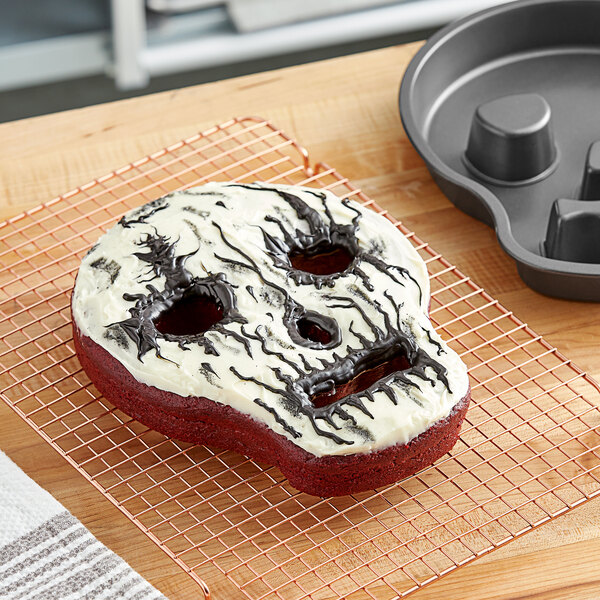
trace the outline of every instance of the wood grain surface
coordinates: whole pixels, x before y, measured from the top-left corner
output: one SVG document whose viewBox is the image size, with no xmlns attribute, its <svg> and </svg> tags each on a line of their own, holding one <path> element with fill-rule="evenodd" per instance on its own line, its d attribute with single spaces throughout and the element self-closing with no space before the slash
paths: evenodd
<svg viewBox="0 0 600 600">
<path fill-rule="evenodd" d="M 7 218 L 169 144 L 235 116 L 256 115 L 269 119 L 309 149 L 312 160 L 331 164 L 428 242 L 524 321 L 594 377 L 600 378 L 600 310 L 597 304 L 564 301 L 545 297 L 527 288 L 519 278 L 513 261 L 500 250 L 493 231 L 454 208 L 432 181 L 424 165 L 402 131 L 396 99 L 402 74 L 419 45 L 413 44 L 113 103 L 0 125 L 0 219 Z M 592 501 L 413 594 L 414 600 L 518 600 L 584 600 L 600 598 L 600 501 Z M 0 402 L 0 447 L 22 468 L 77 516 L 98 537 L 173 600 L 199 598 L 199 590 L 190 578 L 46 444 L 4 404 Z M 215 600 L 220 600 L 218 585 L 212 587 Z"/>
</svg>

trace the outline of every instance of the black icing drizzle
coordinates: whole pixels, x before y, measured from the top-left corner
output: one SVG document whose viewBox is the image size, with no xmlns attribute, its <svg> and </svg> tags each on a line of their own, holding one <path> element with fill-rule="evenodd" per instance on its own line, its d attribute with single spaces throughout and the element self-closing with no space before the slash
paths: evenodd
<svg viewBox="0 0 600 600">
<path fill-rule="evenodd" d="M 246 285 L 246 289 L 252 298 L 258 303 L 258 301 L 255 296 L 253 287 L 250 285 Z"/>
<path fill-rule="evenodd" d="M 171 195 L 167 195 L 156 199 L 143 205 L 128 215 L 123 217 L 119 220 L 119 224 L 124 228 L 130 228 L 137 224 L 144 224 L 148 218 L 160 211 L 166 209 L 168 206 L 168 199 Z"/>
<path fill-rule="evenodd" d="M 159 338 L 174 341 L 185 351 L 192 342 L 202 345 L 206 354 L 219 355 L 214 345 L 205 335 L 176 336 L 160 333 L 154 325 L 158 316 L 188 294 L 210 295 L 223 308 L 223 319 L 211 328 L 241 344 L 248 355 L 252 358 L 251 340 L 259 343 L 263 354 L 275 356 L 295 372 L 295 376 L 285 373 L 278 367 L 270 367 L 280 385 L 273 386 L 241 372 L 233 365 L 229 370 L 242 381 L 249 381 L 277 395 L 283 408 L 295 417 L 306 415 L 317 434 L 340 444 L 355 443 L 337 433 L 343 428 L 336 419 L 343 421 L 347 429 L 367 439 L 373 439 L 372 434 L 358 423 L 348 409 L 353 408 L 373 419 L 369 406 L 377 393 L 384 392 L 394 405 L 397 401 L 392 385 L 421 389 L 418 383 L 410 379 L 411 375 L 434 386 L 437 379 L 449 389 L 445 368 L 416 344 L 414 336 L 402 328 L 401 307 L 388 292 L 383 293 L 394 311 L 385 310 L 379 302 L 361 291 L 355 294 L 383 318 L 384 327 L 379 327 L 352 296 L 325 295 L 331 309 L 354 311 L 356 315 L 349 328 L 357 341 L 357 347 L 347 346 L 343 353 L 334 352 L 331 362 L 320 358 L 322 368 L 313 367 L 300 352 L 301 366 L 281 352 L 268 348 L 271 336 L 263 325 L 249 332 L 246 319 L 236 311 L 234 288 L 222 272 L 203 278 L 194 277 L 184 266 L 191 254 L 175 257 L 175 243 L 155 231 L 138 242 L 141 250 L 134 255 L 148 265 L 147 294 L 123 294 L 124 300 L 136 303 L 129 310 L 130 318 L 110 326 L 119 326 L 137 346 L 139 361 L 151 349 L 160 357 Z M 279 189 L 254 185 L 231 184 L 252 191 L 272 191 L 291 206 L 299 218 L 307 224 L 308 232 L 288 229 L 291 225 L 269 214 L 264 220 L 277 224 L 282 237 L 274 236 L 261 227 L 267 252 L 276 268 L 283 269 L 296 284 L 332 287 L 337 278 L 351 274 L 361 279 L 367 292 L 374 289 L 369 277 L 360 265 L 369 264 L 402 287 L 410 279 L 422 291 L 418 283 L 405 268 L 388 264 L 360 247 L 355 234 L 362 214 L 347 201 L 342 202 L 355 213 L 350 226 L 336 223 L 328 208 L 325 193 L 306 190 L 321 200 L 326 218 L 294 194 Z M 283 320 L 292 341 L 297 345 L 317 349 L 336 348 L 342 340 L 338 323 L 328 316 L 307 310 L 292 298 L 288 290 L 269 279 L 253 259 L 225 235 L 220 225 L 212 221 L 224 244 L 236 254 L 236 259 L 214 253 L 215 257 L 234 270 L 251 270 L 271 290 L 284 310 Z M 328 405 L 316 407 L 311 400 L 316 395 L 335 392 L 336 387 L 350 381 L 357 375 L 399 355 L 405 356 L 410 367 L 381 378 L 366 390 L 340 398 Z M 319 275 L 294 269 L 289 258 L 295 252 L 316 255 L 332 246 L 345 248 L 354 259 L 345 271 L 328 275 Z M 308 318 L 330 334 L 330 341 L 325 344 L 306 339 L 299 333 L 297 323 L 301 318 Z M 123 228 L 146 222 L 147 218 L 169 205 L 165 200 L 164 204 L 157 200 L 120 221 Z M 256 397 L 254 402 L 268 412 L 294 439 L 302 436 L 275 408 Z M 352 325 L 361 318 L 372 333 L 372 340 L 358 332 Z M 164 277 L 164 289 L 160 291 L 148 281 Z M 225 327 L 232 322 L 239 323 L 241 334 Z M 203 362 L 202 371 L 216 375 L 209 363 Z M 442 346 L 427 333 L 428 337 L 441 354 Z M 248 293 L 258 302 L 253 287 L 245 286 Z"/>
<path fill-rule="evenodd" d="M 157 355 L 162 358 L 157 340 L 161 338 L 178 343 L 179 347 L 186 350 L 190 343 L 197 343 L 203 346 L 206 354 L 219 355 L 212 341 L 203 334 L 193 335 L 180 335 L 164 334 L 158 331 L 154 324 L 157 318 L 182 298 L 192 295 L 205 295 L 216 301 L 223 310 L 223 318 L 209 329 L 234 338 L 241 343 L 250 352 L 249 342 L 236 332 L 225 327 L 232 322 L 247 323 L 245 319 L 236 311 L 234 290 L 222 272 L 203 278 L 194 277 L 185 267 L 186 260 L 198 251 L 185 255 L 175 256 L 175 243 L 155 231 L 154 235 L 148 234 L 137 244 L 147 251 L 133 253 L 137 258 L 149 265 L 150 280 L 160 276 L 165 278 L 164 290 L 158 290 L 152 283 L 147 283 L 148 294 L 123 294 L 124 301 L 136 303 L 129 311 L 131 317 L 108 327 L 120 326 L 137 347 L 137 356 L 140 361 L 148 351 L 155 350 Z"/>
<path fill-rule="evenodd" d="M 242 331 L 247 337 L 260 341 L 263 353 L 275 355 L 297 373 L 296 379 L 277 368 L 272 369 L 281 386 L 275 387 L 239 372 L 235 366 L 229 368 L 240 380 L 250 381 L 281 397 L 285 409 L 295 416 L 304 415 L 309 418 L 316 433 L 340 444 L 354 444 L 336 433 L 322 427 L 323 422 L 338 431 L 343 428 L 333 420 L 336 416 L 350 424 L 355 432 L 362 432 L 366 438 L 371 433 L 359 427 L 355 418 L 346 409 L 351 406 L 373 419 L 366 402 L 373 401 L 377 392 L 384 392 L 394 404 L 398 403 L 391 384 L 421 388 L 407 376 L 412 375 L 434 386 L 436 381 L 425 372 L 430 367 L 439 380 L 449 389 L 445 368 L 422 349 L 418 348 L 412 335 L 402 330 L 400 307 L 386 291 L 385 296 L 396 312 L 395 323 L 377 300 L 365 298 L 383 318 L 386 330 L 379 328 L 353 298 L 328 295 L 329 308 L 352 310 L 366 323 L 375 337 L 372 341 L 350 327 L 361 346 L 356 348 L 347 347 L 345 357 L 334 352 L 332 362 L 321 359 L 322 369 L 313 369 L 302 355 L 303 369 L 280 352 L 269 350 L 266 337 L 261 335 L 258 330 L 251 334 L 242 327 Z M 280 220 L 270 216 L 265 219 L 278 224 L 284 239 L 276 238 L 262 230 L 269 255 L 273 258 L 276 267 L 283 268 L 297 284 L 313 284 L 317 287 L 332 286 L 335 279 L 350 272 L 362 279 L 367 290 L 374 290 L 369 277 L 360 267 L 361 262 L 367 262 L 399 284 L 404 285 L 396 276 L 396 272 L 409 278 L 421 289 L 406 269 L 385 263 L 380 259 L 361 250 L 355 236 L 361 214 L 346 202 L 348 207 L 357 213 L 350 226 L 335 223 L 326 203 L 326 196 L 319 192 L 310 192 L 321 199 L 329 223 L 325 224 L 319 213 L 293 194 L 277 189 L 266 188 L 283 198 L 308 225 L 309 234 L 296 230 L 294 235 L 290 234 Z M 214 255 L 222 261 L 244 266 L 257 274 L 262 281 L 281 295 L 284 307 L 284 322 L 293 341 L 300 345 L 308 345 L 294 328 L 300 313 L 312 319 L 328 331 L 334 326 L 336 333 L 335 343 L 330 343 L 327 348 L 339 345 L 341 335 L 337 323 L 328 317 L 309 311 L 298 305 L 286 289 L 268 280 L 251 258 L 224 235 L 222 228 L 213 221 L 224 243 L 241 257 L 241 261 Z M 291 252 L 300 250 L 317 254 L 326 245 L 344 246 L 355 258 L 345 272 L 325 276 L 294 270 L 287 258 Z M 347 395 L 326 406 L 316 407 L 311 400 L 316 395 L 335 391 L 336 386 L 347 383 L 359 374 L 399 355 L 404 355 L 410 364 L 409 368 L 382 378 L 360 393 Z M 302 436 L 277 411 L 258 398 L 254 402 L 271 413 L 285 430 L 295 438 Z M 265 190 L 259 186 L 236 185 L 251 190 Z"/>
<path fill-rule="evenodd" d="M 341 338 L 341 332 L 336 321 L 328 316 L 307 310 L 293 299 L 286 289 L 269 280 L 253 259 L 244 252 L 227 238 L 219 224 L 213 221 L 212 225 L 217 229 L 223 242 L 231 249 L 241 256 L 242 261 L 221 256 L 215 253 L 215 257 L 222 262 L 231 266 L 245 268 L 255 272 L 262 281 L 280 295 L 283 301 L 284 313 L 283 321 L 288 330 L 290 337 L 296 344 L 315 349 L 328 349 L 339 345 Z M 330 335 L 330 341 L 325 344 L 304 338 L 298 330 L 298 322 L 303 318 L 309 318 Z"/>
<path fill-rule="evenodd" d="M 355 233 L 359 226 L 361 214 L 347 199 L 341 201 L 347 208 L 355 213 L 351 224 L 347 225 L 340 224 L 335 221 L 328 207 L 325 193 L 314 190 L 304 190 L 320 199 L 328 222 L 322 218 L 321 213 L 311 207 L 297 196 L 289 192 L 274 188 L 267 188 L 257 185 L 232 184 L 227 187 L 239 187 L 254 191 L 263 191 L 267 189 L 278 195 L 292 207 L 300 220 L 306 222 L 309 231 L 306 233 L 298 229 L 291 233 L 280 218 L 270 215 L 265 216 L 265 221 L 275 223 L 280 230 L 282 237 L 275 237 L 261 227 L 267 252 L 277 267 L 287 271 L 289 277 L 297 284 L 312 284 L 318 289 L 324 286 L 333 287 L 336 279 L 351 274 L 360 278 L 368 291 L 375 290 L 369 278 L 361 267 L 361 263 L 368 263 L 387 275 L 400 285 L 405 285 L 394 273 L 410 279 L 418 287 L 421 301 L 422 289 L 406 268 L 388 264 L 359 246 Z M 303 254 L 308 257 L 317 255 L 332 248 L 344 248 L 353 259 L 351 263 L 343 272 L 321 275 L 295 269 L 289 257 L 295 254 Z"/>
</svg>

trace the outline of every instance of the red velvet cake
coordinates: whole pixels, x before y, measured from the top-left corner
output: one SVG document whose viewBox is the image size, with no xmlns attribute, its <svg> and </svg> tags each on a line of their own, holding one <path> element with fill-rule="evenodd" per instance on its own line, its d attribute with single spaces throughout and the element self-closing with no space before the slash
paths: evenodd
<svg viewBox="0 0 600 600">
<path fill-rule="evenodd" d="M 126 214 L 85 256 L 78 274 L 72 300 L 75 347 L 82 366 L 101 393 L 117 407 L 150 427 L 176 439 L 230 449 L 279 467 L 296 489 L 320 496 L 344 495 L 389 484 L 410 475 L 437 460 L 454 446 L 469 403 L 469 383 L 465 365 L 432 328 L 428 316 L 429 282 L 425 265 L 409 242 L 388 220 L 353 202 L 316 189 L 264 184 L 215 183 L 165 196 Z"/>
</svg>

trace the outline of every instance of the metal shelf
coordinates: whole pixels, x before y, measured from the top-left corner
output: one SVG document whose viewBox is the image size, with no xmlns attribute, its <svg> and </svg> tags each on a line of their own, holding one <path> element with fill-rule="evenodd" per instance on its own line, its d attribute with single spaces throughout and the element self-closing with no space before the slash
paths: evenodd
<svg viewBox="0 0 600 600">
<path fill-rule="evenodd" d="M 438 27 L 470 12 L 506 2 L 506 0 L 481 0 L 475 4 L 470 0 L 407 0 L 370 9 L 243 33 L 235 29 L 225 3 L 182 14 L 160 14 L 146 10 L 146 0 L 111 0 L 111 17 L 109 21 L 105 2 L 91 1 L 76 6 L 89 8 L 74 10 L 71 0 L 62 0 L 65 10 L 71 6 L 72 12 L 62 11 L 59 18 L 46 7 L 31 22 L 30 32 L 26 33 L 27 11 L 22 11 L 6 20 L 5 34 L 0 30 L 0 91 L 26 86 L 103 73 L 113 77 L 118 88 L 124 90 L 143 88 L 153 77 L 202 68 L 213 67 L 345 44 Z"/>
<path fill-rule="evenodd" d="M 506 0 L 481 0 L 475 4 L 470 0 L 410 0 L 376 8 L 246 33 L 239 33 L 232 26 L 224 6 L 199 11 L 194 18 L 199 34 L 191 37 L 190 15 L 176 15 L 168 17 L 171 41 L 164 42 L 164 25 L 153 30 L 146 27 L 146 14 L 143 0 L 112 0 L 114 31 L 114 75 L 118 88 L 129 89 L 145 85 L 151 77 L 181 71 L 227 64 L 380 37 L 440 26 L 468 13 L 506 2 Z M 174 33 L 182 26 L 187 30 L 179 39 Z"/>
</svg>

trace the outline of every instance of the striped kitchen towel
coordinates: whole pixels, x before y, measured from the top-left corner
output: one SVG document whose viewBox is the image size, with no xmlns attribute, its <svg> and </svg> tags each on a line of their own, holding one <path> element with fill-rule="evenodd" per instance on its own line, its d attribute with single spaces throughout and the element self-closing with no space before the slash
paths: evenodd
<svg viewBox="0 0 600 600">
<path fill-rule="evenodd" d="M 87 529 L 47 492 L 41 488 L 0 451 L 0 600 L 109 600 L 165 600 L 164 596 L 149 584 L 124 561 L 97 540 Z"/>
</svg>

